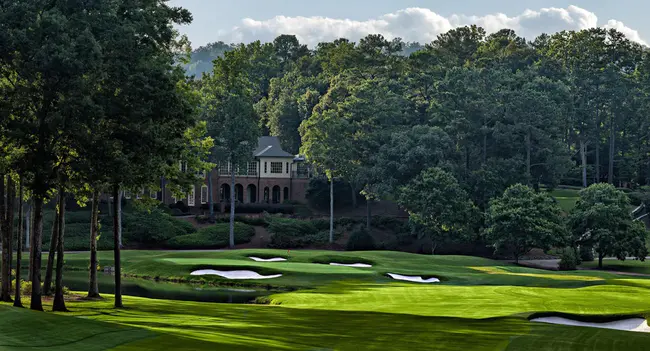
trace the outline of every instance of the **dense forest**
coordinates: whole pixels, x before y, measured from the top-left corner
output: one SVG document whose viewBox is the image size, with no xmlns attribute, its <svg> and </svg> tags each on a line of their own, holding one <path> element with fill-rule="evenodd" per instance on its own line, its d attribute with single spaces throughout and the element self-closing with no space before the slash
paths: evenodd
<svg viewBox="0 0 650 351">
<path fill-rule="evenodd" d="M 363 170 L 385 180 L 403 175 L 407 178 L 432 164 L 443 163 L 465 184 L 479 204 L 503 191 L 507 185 L 517 183 L 555 185 L 560 183 L 585 186 L 597 182 L 608 182 L 618 186 L 646 185 L 650 180 L 650 121 L 646 116 L 650 61 L 646 49 L 613 30 L 598 29 L 542 35 L 531 42 L 506 29 L 490 35 L 481 28 L 473 26 L 455 29 L 424 46 L 371 35 L 356 43 L 343 39 L 319 44 L 313 51 L 300 44 L 294 36 L 282 35 L 273 42 L 230 45 L 218 42 L 196 50 L 186 68 L 189 74 L 207 72 L 213 58 L 222 57 L 224 52 L 234 50 L 243 53 L 249 60 L 247 76 L 254 82 L 254 106 L 261 126 L 268 133 L 279 136 L 287 151 L 298 153 L 302 144 L 319 137 L 327 137 L 333 155 L 346 160 L 348 164 L 335 166 L 361 189 L 370 182 L 358 178 Z M 311 136 L 314 126 L 326 120 L 327 128 L 341 128 L 325 136 Z M 393 179 L 397 185 L 407 179 Z"/>
</svg>

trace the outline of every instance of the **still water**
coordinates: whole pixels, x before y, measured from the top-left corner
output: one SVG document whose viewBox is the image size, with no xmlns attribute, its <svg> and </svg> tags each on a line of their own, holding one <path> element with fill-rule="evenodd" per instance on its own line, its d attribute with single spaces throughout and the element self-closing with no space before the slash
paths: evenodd
<svg viewBox="0 0 650 351">
<path fill-rule="evenodd" d="M 222 288 L 199 285 L 158 282 L 142 279 L 122 277 L 122 294 L 132 296 L 161 299 L 222 303 L 247 303 L 251 302 L 256 298 L 274 293 L 266 290 L 257 290 L 242 288 Z M 73 291 L 79 291 L 83 292 L 88 290 L 88 272 L 74 271 L 66 271 L 64 275 L 64 285 Z M 114 278 L 112 275 L 98 272 L 98 285 L 100 293 L 110 294 L 114 294 Z"/>
</svg>

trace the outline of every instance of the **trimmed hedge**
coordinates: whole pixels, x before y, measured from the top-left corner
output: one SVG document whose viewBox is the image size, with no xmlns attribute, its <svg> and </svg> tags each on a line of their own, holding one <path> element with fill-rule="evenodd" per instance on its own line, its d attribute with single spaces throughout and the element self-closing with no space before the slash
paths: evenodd
<svg viewBox="0 0 650 351">
<path fill-rule="evenodd" d="M 365 229 L 360 229 L 353 232 L 350 236 L 347 243 L 346 248 L 347 251 L 368 251 L 376 249 L 376 245 L 374 239 Z"/>
<path fill-rule="evenodd" d="M 228 246 L 229 242 L 229 223 L 217 223 L 215 225 L 203 228 L 197 232 L 192 234 L 177 236 L 167 241 L 165 246 L 170 248 L 179 249 L 216 249 Z M 249 242 L 255 234 L 254 227 L 241 223 L 235 223 L 235 244 L 241 244 Z"/>
<path fill-rule="evenodd" d="M 281 249 L 302 248 L 314 245 L 327 245 L 329 242 L 329 222 L 327 225 L 328 230 L 318 230 L 325 225 L 320 220 L 314 221 L 301 220 L 271 216 L 267 216 L 266 220 L 269 224 L 268 229 L 272 236 L 268 247 Z M 341 233 L 338 229 L 335 233 L 335 240 L 341 236 Z"/>
<path fill-rule="evenodd" d="M 236 213 L 245 214 L 257 214 L 265 212 L 271 214 L 294 214 L 296 206 L 289 204 L 263 204 L 252 203 L 248 204 L 236 204 L 235 211 Z M 225 214 L 230 212 L 230 204 L 226 204 L 224 210 Z"/>
<path fill-rule="evenodd" d="M 122 215 L 122 226 L 123 244 L 128 247 L 156 248 L 163 247 L 164 242 L 174 237 L 194 233 L 195 229 L 189 222 L 178 220 L 158 209 L 154 209 L 150 212 L 134 210 L 135 211 L 125 211 Z M 66 250 L 81 251 L 90 249 L 90 225 L 91 211 L 85 211 L 72 211 L 66 212 L 66 221 L 64 243 Z M 114 249 L 113 240 L 113 227 L 112 218 L 104 213 L 100 213 L 99 219 L 100 225 L 98 244 L 98 250 L 110 250 Z M 44 213 L 43 238 L 43 247 L 46 252 L 49 248 L 54 217 L 54 211 L 49 210 Z"/>
</svg>

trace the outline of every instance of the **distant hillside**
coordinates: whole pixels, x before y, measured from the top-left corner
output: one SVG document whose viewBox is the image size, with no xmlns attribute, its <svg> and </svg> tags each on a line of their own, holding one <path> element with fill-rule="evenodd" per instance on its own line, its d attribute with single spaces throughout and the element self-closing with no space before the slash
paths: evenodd
<svg viewBox="0 0 650 351">
<path fill-rule="evenodd" d="M 205 46 L 200 47 L 191 53 L 190 63 L 186 65 L 183 65 L 186 71 L 188 76 L 192 76 L 201 77 L 202 73 L 212 71 L 213 66 L 212 61 L 217 58 L 223 56 L 224 53 L 233 49 L 234 45 L 229 44 L 219 41 L 220 42 L 211 43 Z"/>
</svg>

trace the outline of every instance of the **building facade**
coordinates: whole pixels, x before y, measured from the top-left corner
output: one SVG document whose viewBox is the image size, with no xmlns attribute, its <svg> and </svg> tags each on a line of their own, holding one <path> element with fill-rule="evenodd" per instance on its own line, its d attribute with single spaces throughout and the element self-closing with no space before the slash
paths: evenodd
<svg viewBox="0 0 650 351">
<path fill-rule="evenodd" d="M 281 204 L 289 201 L 301 203 L 306 203 L 306 192 L 311 176 L 311 172 L 303 157 L 292 155 L 281 148 L 278 138 L 270 136 L 259 137 L 257 146 L 253 153 L 253 160 L 244 167 L 240 166 L 234 167 L 228 162 L 219 162 L 210 174 L 212 183 L 212 198 L 216 206 L 230 203 L 231 189 L 231 174 L 235 171 L 235 202 L 245 204 Z M 157 196 L 162 196 L 165 203 L 170 204 L 181 201 L 191 208 L 201 208 L 208 203 L 208 177 L 206 176 L 203 182 L 195 185 L 187 194 L 185 198 L 177 199 L 168 191 L 164 191 Z"/>
</svg>

